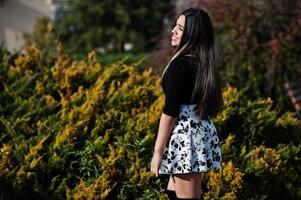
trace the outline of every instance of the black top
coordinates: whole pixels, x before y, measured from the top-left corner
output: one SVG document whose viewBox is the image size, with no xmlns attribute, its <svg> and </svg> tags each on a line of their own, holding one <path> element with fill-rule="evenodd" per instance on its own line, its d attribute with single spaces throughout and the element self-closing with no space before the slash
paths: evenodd
<svg viewBox="0 0 301 200">
<path fill-rule="evenodd" d="M 163 109 L 163 113 L 173 117 L 177 117 L 179 113 L 179 108 L 181 104 L 197 104 L 191 100 L 192 93 L 194 88 L 195 76 L 196 74 L 195 69 L 192 64 L 192 59 L 196 59 L 188 56 L 181 56 L 174 59 L 171 63 L 163 77 L 162 84 L 162 88 L 164 92 L 165 96 L 165 104 Z"/>
</svg>

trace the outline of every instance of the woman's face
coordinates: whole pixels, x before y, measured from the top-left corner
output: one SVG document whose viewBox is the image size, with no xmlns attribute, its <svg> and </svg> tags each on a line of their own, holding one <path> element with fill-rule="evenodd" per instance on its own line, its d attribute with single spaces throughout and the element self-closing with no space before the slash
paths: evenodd
<svg viewBox="0 0 301 200">
<path fill-rule="evenodd" d="M 178 46 L 180 43 L 184 29 L 185 25 L 185 17 L 184 15 L 180 15 L 176 22 L 176 24 L 172 31 L 171 45 L 174 46 Z"/>
</svg>

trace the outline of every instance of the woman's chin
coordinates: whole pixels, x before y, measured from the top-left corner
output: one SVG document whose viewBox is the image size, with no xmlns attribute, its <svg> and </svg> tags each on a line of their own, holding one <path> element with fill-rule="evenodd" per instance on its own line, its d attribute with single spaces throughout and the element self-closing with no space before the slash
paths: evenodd
<svg viewBox="0 0 301 200">
<path fill-rule="evenodd" d="M 177 43 L 173 41 L 171 41 L 171 46 L 175 47 L 178 46 L 178 43 Z"/>
</svg>

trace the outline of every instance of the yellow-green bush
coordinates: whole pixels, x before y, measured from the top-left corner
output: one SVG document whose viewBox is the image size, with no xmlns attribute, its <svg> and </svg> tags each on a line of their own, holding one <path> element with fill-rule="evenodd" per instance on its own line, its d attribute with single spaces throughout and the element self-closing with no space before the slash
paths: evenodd
<svg viewBox="0 0 301 200">
<path fill-rule="evenodd" d="M 220 198 L 227 199 L 236 199 L 237 194 L 238 190 L 242 188 L 243 178 L 244 173 L 239 169 L 235 167 L 232 161 L 228 161 L 230 162 L 223 163 L 223 165 L 222 169 L 218 172 L 212 172 L 212 171 L 207 174 L 206 175 L 208 180 L 207 181 L 208 192 L 204 193 L 204 199 L 216 199 Z"/>
<path fill-rule="evenodd" d="M 95 53 L 91 51 L 86 60 L 73 61 L 59 50 L 54 65 L 45 66 L 37 45 L 28 48 L 27 54 L 18 56 L 2 63 L 0 73 L 1 80 L 0 103 L 0 142 L 0 181 L 1 185 L 0 192 L 4 198 L 57 199 L 167 199 L 163 192 L 167 179 L 150 177 L 150 162 L 164 100 L 158 77 L 149 70 L 138 70 L 139 64 L 126 65 L 122 62 L 115 63 L 105 68 L 96 60 Z M 296 174 L 300 172 L 300 157 L 301 146 L 296 144 L 300 139 L 298 122 L 294 114 L 289 112 L 280 115 L 273 107 L 271 99 L 259 99 L 251 101 L 243 97 L 238 89 L 228 86 L 224 88 L 225 105 L 214 121 L 218 129 L 223 153 L 223 167 L 221 171 L 204 174 L 203 187 L 205 199 L 249 199 L 266 196 L 271 197 L 279 194 L 265 183 L 259 190 L 254 186 L 264 179 L 272 181 L 271 186 L 280 187 L 281 191 L 290 192 L 292 198 L 300 197 L 300 177 Z M 284 169 L 290 175 L 284 178 Z"/>
</svg>

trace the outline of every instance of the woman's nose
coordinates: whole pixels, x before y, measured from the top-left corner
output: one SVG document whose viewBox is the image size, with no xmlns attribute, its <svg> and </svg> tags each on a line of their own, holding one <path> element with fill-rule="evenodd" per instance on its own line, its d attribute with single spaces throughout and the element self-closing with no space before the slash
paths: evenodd
<svg viewBox="0 0 301 200">
<path fill-rule="evenodd" d="M 175 26 L 172 30 L 172 33 L 175 34 L 176 33 L 176 29 Z"/>
</svg>

